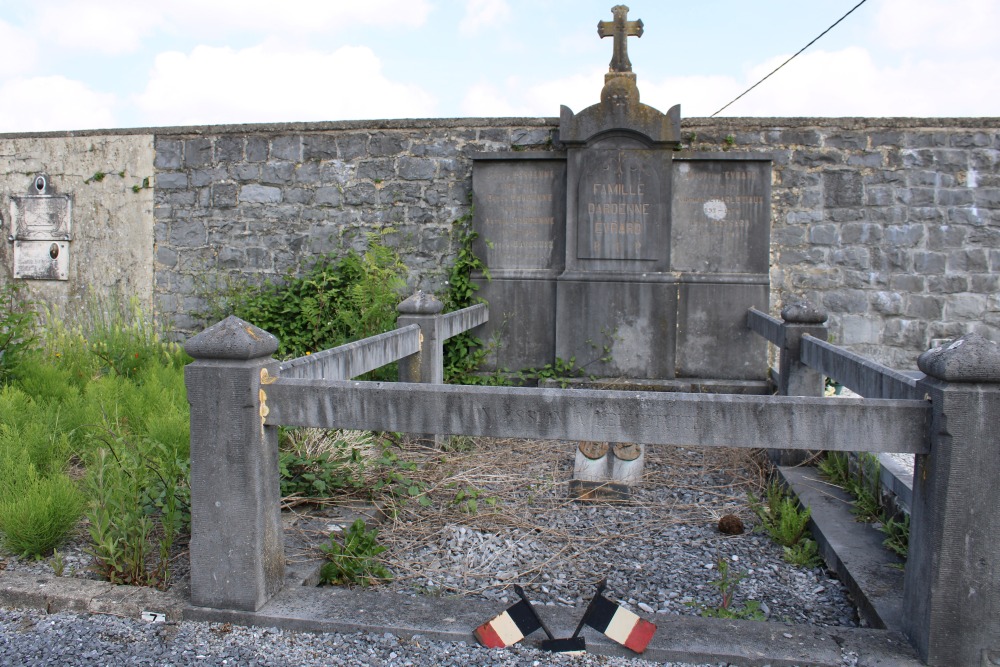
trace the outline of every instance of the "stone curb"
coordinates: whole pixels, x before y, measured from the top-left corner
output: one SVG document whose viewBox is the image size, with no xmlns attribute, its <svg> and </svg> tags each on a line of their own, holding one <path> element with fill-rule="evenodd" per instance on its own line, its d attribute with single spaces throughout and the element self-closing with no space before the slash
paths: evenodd
<svg viewBox="0 0 1000 667">
<path fill-rule="evenodd" d="M 811 508 L 810 529 L 818 544 L 821 556 L 847 587 L 861 615 L 871 627 L 887 629 L 902 632 L 903 570 L 899 567 L 904 561 L 883 546 L 884 535 L 868 524 L 857 522 L 849 510 L 852 499 L 847 493 L 820 478 L 814 468 L 802 467 L 778 467 L 781 476 L 794 492 L 802 505 Z"/>
<path fill-rule="evenodd" d="M 0 572 L 0 604 L 6 607 L 38 609 L 50 613 L 65 611 L 84 613 L 100 613 L 141 619 L 144 612 L 153 612 L 164 615 L 168 621 L 182 621 L 183 609 L 187 603 L 186 596 L 179 592 L 164 592 L 144 587 L 116 585 L 101 581 L 13 572 Z"/>
</svg>

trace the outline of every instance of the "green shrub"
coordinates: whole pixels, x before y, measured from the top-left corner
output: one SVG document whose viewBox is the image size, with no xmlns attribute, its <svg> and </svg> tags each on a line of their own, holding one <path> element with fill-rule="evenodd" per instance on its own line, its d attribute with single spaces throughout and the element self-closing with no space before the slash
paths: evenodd
<svg viewBox="0 0 1000 667">
<path fill-rule="evenodd" d="M 340 258 L 330 255 L 321 258 L 300 276 L 289 274 L 279 283 L 267 282 L 256 288 L 240 281 L 233 282 L 220 294 L 209 295 L 210 309 L 206 316 L 214 321 L 233 314 L 275 335 L 279 341 L 278 354 L 283 357 L 296 357 L 388 331 L 396 327 L 397 307 L 405 286 L 406 269 L 394 250 L 373 241 L 363 255 L 352 251 Z M 395 368 L 379 372 L 381 379 L 394 379 Z"/>
<path fill-rule="evenodd" d="M 164 586 L 169 576 L 169 556 L 176 537 L 188 528 L 188 410 L 182 368 L 187 358 L 176 344 L 164 343 L 133 300 L 116 303 L 106 298 L 92 298 L 71 327 L 53 311 L 46 312 L 40 346 L 23 352 L 12 370 L 12 384 L 0 388 L 0 529 L 6 549 L 39 555 L 64 539 L 86 507 L 94 554 L 101 572 L 111 581 Z M 86 467 L 86 486 L 82 491 L 64 474 L 71 464 Z"/>
<path fill-rule="evenodd" d="M 171 550 L 178 533 L 189 525 L 189 494 L 181 478 L 186 477 L 187 467 L 181 462 L 162 455 L 165 460 L 155 461 L 128 444 L 119 440 L 117 448 L 99 449 L 89 467 L 88 486 L 92 502 L 86 512 L 91 543 L 90 552 L 95 560 L 95 569 L 101 577 L 113 583 L 166 588 L 169 582 Z"/>
<path fill-rule="evenodd" d="M 0 502 L 0 529 L 4 547 L 10 551 L 24 556 L 37 557 L 47 556 L 64 541 L 81 517 L 85 498 L 73 481 L 63 474 L 40 478 L 32 475 L 24 479 L 17 494 Z"/>
<path fill-rule="evenodd" d="M 336 540 L 335 533 L 331 533 L 328 544 L 321 547 L 328 562 L 323 565 L 320 574 L 321 583 L 333 585 L 356 584 L 364 586 L 390 580 L 393 576 L 376 557 L 387 549 L 377 542 L 378 533 L 376 529 L 369 530 L 363 520 L 357 519 L 344 534 L 342 543 Z"/>
</svg>

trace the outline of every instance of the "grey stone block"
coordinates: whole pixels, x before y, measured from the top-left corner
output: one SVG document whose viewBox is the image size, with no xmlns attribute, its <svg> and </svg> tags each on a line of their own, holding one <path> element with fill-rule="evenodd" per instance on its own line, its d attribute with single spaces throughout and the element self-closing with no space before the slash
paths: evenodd
<svg viewBox="0 0 1000 667">
<path fill-rule="evenodd" d="M 304 188 L 285 188 L 283 191 L 283 201 L 290 204 L 308 204 L 313 202 L 314 192 L 311 190 Z"/>
<path fill-rule="evenodd" d="M 895 225 L 891 226 L 886 229 L 886 242 L 890 245 L 896 246 L 915 247 L 923 240 L 925 232 L 924 227 L 920 225 L 913 224 L 899 226 Z"/>
<path fill-rule="evenodd" d="M 271 141 L 269 158 L 272 160 L 298 162 L 302 160 L 302 137 L 299 135 L 287 135 L 275 137 Z"/>
<path fill-rule="evenodd" d="M 853 222 L 866 219 L 866 210 L 861 208 L 837 208 L 828 210 L 828 219 L 836 223 Z"/>
<path fill-rule="evenodd" d="M 179 169 L 181 166 L 181 159 L 183 151 L 183 141 L 168 139 L 157 137 L 154 142 L 155 146 L 154 167 L 158 169 Z"/>
<path fill-rule="evenodd" d="M 184 141 L 184 151 L 183 164 L 185 168 L 204 166 L 212 163 L 213 148 L 211 139 L 205 138 L 198 138 L 196 139 L 189 139 Z"/>
<path fill-rule="evenodd" d="M 406 151 L 409 141 L 407 137 L 398 134 L 380 133 L 375 133 L 371 137 L 368 144 L 368 154 L 374 157 L 392 157 L 406 153 Z"/>
<path fill-rule="evenodd" d="M 259 164 L 250 164 L 236 163 L 230 168 L 229 172 L 233 179 L 242 182 L 251 182 L 259 180 L 261 168 Z"/>
<path fill-rule="evenodd" d="M 214 167 L 205 169 L 194 169 L 189 172 L 190 176 L 190 185 L 193 187 L 204 187 L 210 185 L 215 182 L 226 179 L 228 175 L 228 170 L 223 167 Z"/>
<path fill-rule="evenodd" d="M 382 182 L 395 177 L 395 166 L 393 158 L 377 158 L 357 162 L 357 178 L 370 180 L 378 182 Z"/>
<path fill-rule="evenodd" d="M 302 159 L 306 161 L 313 160 L 328 160 L 338 158 L 339 154 L 336 138 L 332 135 L 322 134 L 305 134 L 302 139 Z"/>
<path fill-rule="evenodd" d="M 268 139 L 264 136 L 257 135 L 247 137 L 245 150 L 245 154 L 247 162 L 256 163 L 262 162 L 266 160 L 268 155 Z"/>
<path fill-rule="evenodd" d="M 824 172 L 823 176 L 824 198 L 824 204 L 828 207 L 850 207 L 863 205 L 864 189 L 861 174 L 854 171 L 837 170 Z"/>
<path fill-rule="evenodd" d="M 941 319 L 943 312 L 943 298 L 935 296 L 912 294 L 907 297 L 904 314 L 909 317 L 913 317 L 930 321 Z"/>
<path fill-rule="evenodd" d="M 269 185 L 277 185 L 281 186 L 293 183 L 295 172 L 295 165 L 290 162 L 268 162 L 261 166 L 260 182 Z"/>
<path fill-rule="evenodd" d="M 280 188 L 268 186 L 256 185 L 247 185 L 241 186 L 239 192 L 239 201 L 242 203 L 277 203 L 282 200 Z"/>
<path fill-rule="evenodd" d="M 832 224 L 819 224 L 813 225 L 809 228 L 809 241 L 814 244 L 821 245 L 833 245 L 839 242 L 838 236 L 839 226 Z"/>
<path fill-rule="evenodd" d="M 933 252 L 915 251 L 912 256 L 913 258 L 913 267 L 915 272 L 923 274 L 945 273 L 947 256 L 942 253 Z"/>
<path fill-rule="evenodd" d="M 944 315 L 946 319 L 968 322 L 980 320 L 985 314 L 987 305 L 987 296 L 978 294 L 952 294 L 948 298 L 945 304 Z"/>
<path fill-rule="evenodd" d="M 196 192 L 188 190 L 174 190 L 165 192 L 159 202 L 166 205 L 174 207 L 191 208 L 196 200 Z"/>
<path fill-rule="evenodd" d="M 183 172 L 162 172 L 157 174 L 155 181 L 155 187 L 161 190 L 187 189 L 188 185 L 188 175 Z"/>
<path fill-rule="evenodd" d="M 339 148 L 339 156 L 341 160 L 349 161 L 369 155 L 368 149 L 369 141 L 369 135 L 362 133 L 340 135 L 337 140 L 337 144 Z"/>
<path fill-rule="evenodd" d="M 356 171 L 357 165 L 343 160 L 331 160 L 320 164 L 320 180 L 324 183 L 330 183 L 345 186 L 354 178 Z"/>
<path fill-rule="evenodd" d="M 937 294 L 953 294 L 968 291 L 969 284 L 968 279 L 965 275 L 945 275 L 943 276 L 928 276 L 927 281 L 927 287 L 930 292 Z"/>
<path fill-rule="evenodd" d="M 320 183 L 320 166 L 318 162 L 310 161 L 311 162 L 300 163 L 295 165 L 292 179 L 296 184 L 311 185 Z"/>
<path fill-rule="evenodd" d="M 244 159 L 244 149 L 246 142 L 246 138 L 242 136 L 221 136 L 215 140 L 215 157 L 217 162 L 222 163 L 230 163 L 240 161 Z"/>
<path fill-rule="evenodd" d="M 428 180 L 433 179 L 437 172 L 437 161 L 429 158 L 422 158 L 400 157 L 398 164 L 399 177 L 408 180 Z"/>
<path fill-rule="evenodd" d="M 217 183 L 211 187 L 212 195 L 212 206 L 216 208 L 230 208 L 237 205 L 237 185 L 230 183 Z"/>
</svg>

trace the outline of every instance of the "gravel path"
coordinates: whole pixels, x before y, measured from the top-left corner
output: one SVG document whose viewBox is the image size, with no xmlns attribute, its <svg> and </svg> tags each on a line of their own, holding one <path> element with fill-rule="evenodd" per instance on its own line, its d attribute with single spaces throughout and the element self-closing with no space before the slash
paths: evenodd
<svg viewBox="0 0 1000 667">
<path fill-rule="evenodd" d="M 295 667 L 345 665 L 436 667 L 575 665 L 601 665 L 611 667 L 644 667 L 651 664 L 642 660 L 589 655 L 573 656 L 548 653 L 522 646 L 493 651 L 467 642 L 433 642 L 417 636 L 403 640 L 390 634 L 293 633 L 277 630 L 191 622 L 172 624 L 150 623 L 104 615 L 46 614 L 36 611 L 18 612 L 0 609 L 0 665 L 24 667 L 39 665 L 80 666 L 171 665 L 220 665 L 247 667 Z M 716 667 L 727 663 L 694 666 L 677 663 L 661 663 L 678 667 Z"/>
<path fill-rule="evenodd" d="M 671 448 L 648 453 L 646 476 L 632 503 L 568 503 L 565 483 L 572 469 L 572 450 L 563 443 L 482 442 L 465 453 L 427 453 L 435 465 L 424 465 L 427 487 L 435 490 L 435 505 L 426 509 L 413 502 L 379 525 L 388 563 L 395 577 L 389 587 L 405 595 L 448 594 L 513 603 L 512 583 L 520 583 L 537 605 L 584 606 L 599 579 L 608 578 L 608 595 L 651 621 L 666 615 L 695 615 L 720 603 L 718 561 L 724 558 L 732 572 L 741 575 L 734 603 L 737 608 L 749 600 L 758 601 L 770 621 L 832 626 L 857 626 L 857 615 L 844 586 L 823 568 L 802 569 L 784 562 L 781 547 L 757 532 L 725 537 L 716 528 L 723 513 L 737 513 L 750 528 L 754 522 L 746 497 L 761 481 L 745 451 Z M 542 653 L 526 646 L 492 652 L 472 643 L 453 643 L 367 634 L 309 634 L 191 622 L 164 624 L 107 616 L 0 610 L 0 665 L 462 665 L 648 665 L 644 660 Z M 336 506 L 306 513 L 298 507 L 287 522 L 309 546 L 292 553 L 292 559 L 316 557 L 316 547 L 332 530 L 343 529 Z M 79 540 L 63 549 L 65 573 L 86 576 L 87 557 Z M 471 513 L 446 500 L 459 488 L 478 490 L 481 510 Z M 10 570 L 52 573 L 52 563 L 8 558 L 0 564 Z M 483 501 L 496 498 L 495 509 Z"/>
</svg>

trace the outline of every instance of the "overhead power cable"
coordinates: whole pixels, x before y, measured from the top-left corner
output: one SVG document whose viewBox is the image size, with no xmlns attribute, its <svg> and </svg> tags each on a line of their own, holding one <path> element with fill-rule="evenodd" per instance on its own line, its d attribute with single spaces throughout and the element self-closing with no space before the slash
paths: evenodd
<svg viewBox="0 0 1000 667">
<path fill-rule="evenodd" d="M 821 38 L 868 0 L 862 0 L 839 19 L 801 49 L 764 77 L 759 81 L 714 113 L 709 117 L 714 117 L 744 96 L 766 80 Z"/>
</svg>

